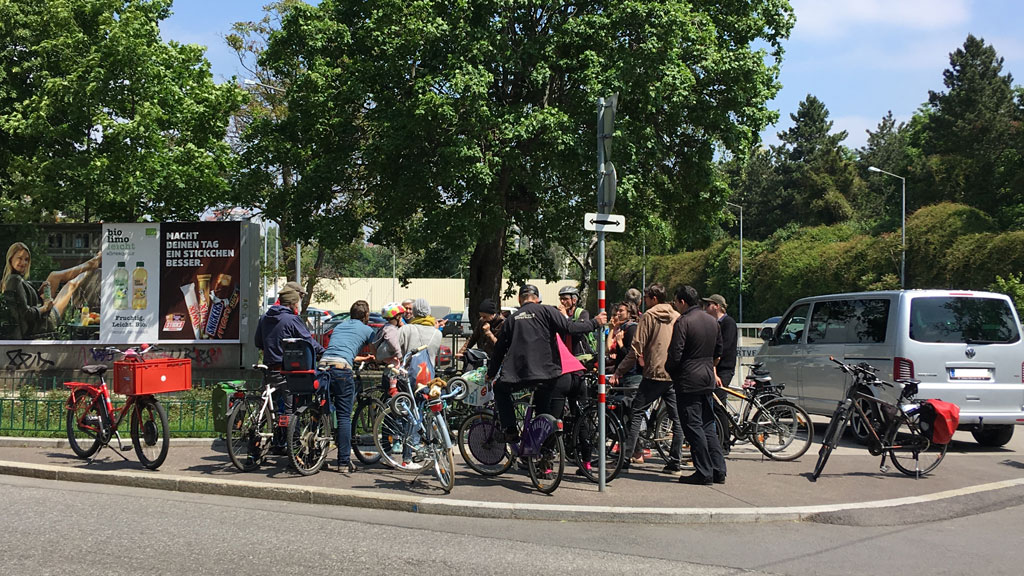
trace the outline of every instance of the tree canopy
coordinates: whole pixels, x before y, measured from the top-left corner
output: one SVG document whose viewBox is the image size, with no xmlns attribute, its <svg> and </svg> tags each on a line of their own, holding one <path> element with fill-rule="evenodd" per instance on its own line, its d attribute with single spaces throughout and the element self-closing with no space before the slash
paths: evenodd
<svg viewBox="0 0 1024 576">
<path fill-rule="evenodd" d="M 157 23 L 169 15 L 170 0 L 53 0 L 44 2 L 22 1 L 0 3 L 0 204 L 6 220 L 41 221 L 59 216 L 75 220 L 106 219 L 132 222 L 146 215 L 155 219 L 196 219 L 207 207 L 225 197 L 232 156 L 223 136 L 228 118 L 241 101 L 241 93 L 231 84 L 215 85 L 201 46 L 162 42 Z"/>
<path fill-rule="evenodd" d="M 419 267 L 428 272 L 471 248 L 469 282 L 472 307 L 485 297 L 497 297 L 504 267 L 517 280 L 537 271 L 555 273 L 551 249 L 558 246 L 583 261 L 587 244 L 580 223 L 583 213 L 595 209 L 596 98 L 615 92 L 620 93 L 613 158 L 620 169 L 618 209 L 643 229 L 653 218 L 694 224 L 675 228 L 682 235 L 705 232 L 725 189 L 713 162 L 717 150 L 745 150 L 776 116 L 764 104 L 777 93 L 781 45 L 793 23 L 791 7 L 781 0 L 736 3 L 664 1 L 593 2 L 584 5 L 539 1 L 509 3 L 478 0 L 373 1 L 326 0 L 318 6 L 298 6 L 287 15 L 259 62 L 279 76 L 291 78 L 288 117 L 260 136 L 316 153 L 301 181 L 314 180 L 319 194 L 308 195 L 313 208 L 326 209 L 341 197 L 364 198 L 373 242 L 420 255 Z"/>
</svg>

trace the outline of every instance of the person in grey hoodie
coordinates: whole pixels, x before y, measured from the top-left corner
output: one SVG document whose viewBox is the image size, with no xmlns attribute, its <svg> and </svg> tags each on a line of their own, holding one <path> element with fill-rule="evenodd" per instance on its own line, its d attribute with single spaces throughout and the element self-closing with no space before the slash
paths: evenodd
<svg viewBox="0 0 1024 576">
<path fill-rule="evenodd" d="M 437 359 L 442 343 L 442 336 L 437 327 L 437 322 L 431 315 L 431 308 L 426 299 L 418 298 L 413 301 L 412 307 L 413 317 L 409 324 L 404 325 L 399 328 L 398 334 L 401 350 L 406 354 L 426 344 L 432 365 L 436 369 Z"/>
<path fill-rule="evenodd" d="M 665 404 L 672 422 L 673 436 L 668 462 L 662 472 L 675 473 L 681 471 L 681 456 L 683 436 L 672 379 L 665 367 L 674 322 L 680 315 L 671 304 L 667 303 L 667 292 L 661 284 L 655 283 L 647 287 L 644 292 L 646 311 L 641 317 L 629 351 L 608 380 L 614 387 L 638 362 L 642 367 L 643 377 L 636 395 L 631 404 L 631 414 L 625 446 L 625 455 L 632 455 L 630 462 L 643 463 L 643 453 L 635 449 L 646 409 L 660 397 Z"/>
</svg>

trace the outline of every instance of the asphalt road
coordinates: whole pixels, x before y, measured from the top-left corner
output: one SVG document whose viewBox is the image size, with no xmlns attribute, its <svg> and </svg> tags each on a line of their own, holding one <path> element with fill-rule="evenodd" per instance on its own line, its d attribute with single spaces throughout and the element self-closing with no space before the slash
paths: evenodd
<svg viewBox="0 0 1024 576">
<path fill-rule="evenodd" d="M 4 573 L 13 574 L 471 574 L 623 574 L 793 574 L 953 574 L 1020 575 L 1018 550 L 1024 539 L 1024 517 L 1021 506 L 963 518 L 899 527 L 862 527 L 796 523 L 672 526 L 570 522 L 512 521 L 449 517 L 194 494 L 0 476 L 0 516 L 6 525 L 0 547 Z"/>
</svg>

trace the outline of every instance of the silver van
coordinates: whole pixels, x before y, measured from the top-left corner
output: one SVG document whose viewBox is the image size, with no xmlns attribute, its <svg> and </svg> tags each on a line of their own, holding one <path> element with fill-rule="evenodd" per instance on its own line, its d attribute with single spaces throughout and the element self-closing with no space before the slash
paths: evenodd
<svg viewBox="0 0 1024 576">
<path fill-rule="evenodd" d="M 934 290 L 910 290 L 838 294 L 803 298 L 792 304 L 777 326 L 764 328 L 761 335 L 764 342 L 756 357 L 811 414 L 831 415 L 849 380 L 829 359 L 830 355 L 848 362 L 864 361 L 882 370 L 882 379 L 913 378 L 922 381 L 918 398 L 939 398 L 960 406 L 960 430 L 970 430 L 980 445 L 1002 446 L 1011 439 L 1015 424 L 1024 423 L 1024 346 L 1020 321 L 1008 296 L 989 292 Z M 866 443 L 868 431 L 856 417 L 850 428 L 856 439 Z M 865 391 L 885 396 L 894 401 L 896 391 Z"/>
</svg>

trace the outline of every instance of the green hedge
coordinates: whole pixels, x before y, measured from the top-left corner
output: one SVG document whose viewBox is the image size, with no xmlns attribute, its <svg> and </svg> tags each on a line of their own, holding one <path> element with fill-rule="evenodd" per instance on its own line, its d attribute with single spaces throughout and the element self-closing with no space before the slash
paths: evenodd
<svg viewBox="0 0 1024 576">
<path fill-rule="evenodd" d="M 808 295 L 899 288 L 901 249 L 900 230 L 873 236 L 852 223 L 838 225 L 782 229 L 765 241 L 744 241 L 744 321 L 756 322 L 781 313 L 795 300 Z M 978 210 L 962 205 L 946 203 L 924 208 L 909 216 L 907 223 L 907 288 L 955 288 L 979 290 L 992 289 L 998 275 L 1005 278 L 1024 270 L 1024 231 L 998 233 L 991 218 Z M 671 291 L 681 284 L 692 284 L 703 294 L 720 293 L 730 302 L 730 313 L 735 314 L 738 297 L 739 253 L 738 239 L 725 239 L 704 250 L 648 258 L 647 272 L 648 282 L 662 282 Z M 639 286 L 639 257 L 624 256 L 608 269 L 610 286 Z"/>
</svg>

